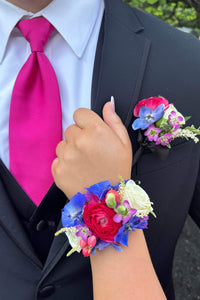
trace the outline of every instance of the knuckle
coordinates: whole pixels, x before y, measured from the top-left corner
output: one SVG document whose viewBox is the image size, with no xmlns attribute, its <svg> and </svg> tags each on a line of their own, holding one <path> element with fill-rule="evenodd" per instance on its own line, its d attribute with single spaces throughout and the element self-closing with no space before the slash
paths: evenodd
<svg viewBox="0 0 200 300">
<path fill-rule="evenodd" d="M 51 169 L 52 175 L 54 176 L 56 172 L 56 170 L 58 166 L 58 158 L 54 159 L 54 161 L 52 162 Z"/>
<path fill-rule="evenodd" d="M 54 177 L 55 182 L 58 182 L 62 175 L 62 169 L 60 163 L 59 158 L 56 158 L 53 162 L 51 168 L 53 177 Z"/>
<path fill-rule="evenodd" d="M 74 146 L 72 148 L 71 146 L 67 148 L 63 153 L 63 158 L 65 165 L 69 165 L 70 163 L 70 165 L 76 161 L 76 152 Z"/>
<path fill-rule="evenodd" d="M 60 141 L 62 142 L 59 142 L 56 148 L 56 154 L 59 158 L 62 154 L 65 143 L 65 141 Z"/>
<path fill-rule="evenodd" d="M 64 136 L 65 140 L 69 140 L 71 136 L 75 125 L 73 124 L 68 127 L 67 128 L 64 133 Z"/>
</svg>

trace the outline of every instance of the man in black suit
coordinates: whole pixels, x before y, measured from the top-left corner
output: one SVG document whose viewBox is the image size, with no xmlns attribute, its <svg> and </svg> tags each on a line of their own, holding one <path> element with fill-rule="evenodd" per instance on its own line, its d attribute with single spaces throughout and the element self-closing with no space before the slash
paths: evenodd
<svg viewBox="0 0 200 300">
<path fill-rule="evenodd" d="M 132 130 L 133 114 L 134 107 L 139 100 L 157 95 L 162 95 L 175 105 L 183 115 L 191 115 L 193 124 L 199 126 L 199 103 L 198 98 L 200 94 L 199 80 L 200 76 L 200 45 L 197 39 L 184 33 L 180 32 L 154 17 L 143 12 L 131 8 L 119 0 L 105 0 L 105 10 L 99 37 L 94 68 L 91 99 L 91 109 L 101 116 L 104 104 L 113 95 L 116 100 L 116 111 L 127 128 L 134 154 L 138 148 L 137 133 Z M 0 286 L 1 300 L 44 299 L 80 299 L 83 294 L 88 296 L 84 299 L 92 299 L 90 261 L 76 254 L 66 259 L 69 244 L 64 235 L 52 238 L 56 229 L 61 227 L 60 221 L 60 211 L 66 200 L 65 195 L 53 185 L 37 209 L 31 205 L 29 199 L 10 175 L 7 169 L 1 162 L 0 203 L 0 263 L 1 267 Z M 132 167 L 132 178 L 140 180 L 143 188 L 147 191 L 154 203 L 154 208 L 158 218 L 150 221 L 149 229 L 145 234 L 152 261 L 157 274 L 168 299 L 174 299 L 171 271 L 175 246 L 189 212 L 196 224 L 200 225 L 199 164 L 200 146 L 186 140 L 178 140 L 172 144 L 169 157 L 165 163 L 148 151 L 144 152 L 136 166 Z M 9 1 L 15 4 L 19 1 Z"/>
</svg>

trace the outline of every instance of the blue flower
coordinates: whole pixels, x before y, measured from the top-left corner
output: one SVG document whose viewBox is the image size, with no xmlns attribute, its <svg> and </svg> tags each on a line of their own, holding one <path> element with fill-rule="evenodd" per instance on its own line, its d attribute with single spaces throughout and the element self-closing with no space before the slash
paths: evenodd
<svg viewBox="0 0 200 300">
<path fill-rule="evenodd" d="M 115 244 L 111 244 L 112 247 L 116 250 L 122 252 L 122 250 L 121 246 Z"/>
<path fill-rule="evenodd" d="M 118 188 L 120 184 L 119 182 L 117 185 L 113 186 L 111 185 L 110 181 L 105 181 L 101 182 L 91 186 L 92 187 L 86 188 L 88 192 L 90 192 L 92 194 L 97 196 L 100 200 L 104 199 L 107 192 L 111 189 L 119 190 L 118 189 Z M 90 195 L 88 194 L 87 196 L 89 197 Z"/>
<path fill-rule="evenodd" d="M 94 248 L 92 250 L 92 254 L 96 254 L 96 249 L 103 250 L 103 248 L 110 246 L 111 244 L 107 242 L 100 240 L 96 243 L 96 244 Z"/>
<path fill-rule="evenodd" d="M 101 201 L 105 196 L 105 195 L 109 189 L 110 189 L 111 185 L 110 181 L 103 181 L 105 182 L 101 182 L 97 184 L 90 186 L 92 187 L 87 188 L 87 192 L 88 191 L 93 194 L 96 195 Z"/>
<path fill-rule="evenodd" d="M 82 223 L 82 219 L 83 207 L 85 203 L 85 197 L 83 194 L 79 193 L 77 194 L 71 198 L 70 202 L 66 204 L 62 211 L 62 221 L 63 227 L 70 227 L 78 225 Z"/>
<path fill-rule="evenodd" d="M 142 218 L 135 216 L 130 220 L 130 221 L 122 226 L 119 230 L 117 235 L 115 236 L 114 241 L 116 242 L 120 242 L 122 245 L 127 246 L 128 246 L 128 239 L 129 231 L 135 231 L 135 229 L 142 229 L 147 228 L 147 222 L 148 218 L 146 218 L 146 217 L 142 219 Z"/>
<path fill-rule="evenodd" d="M 107 242 L 100 240 L 96 243 L 96 244 L 94 248 L 92 250 L 92 254 L 96 254 L 96 249 L 103 250 L 103 248 L 110 246 L 111 246 L 116 250 L 121 252 L 122 250 L 122 248 L 118 245 L 117 245 Z"/>
<path fill-rule="evenodd" d="M 163 115 L 165 106 L 163 105 L 165 104 L 161 104 L 154 110 L 148 107 L 142 106 L 139 112 L 139 117 L 141 117 L 137 119 L 133 122 L 132 127 L 135 130 L 142 128 L 143 130 L 149 127 L 152 124 L 159 120 Z"/>
</svg>

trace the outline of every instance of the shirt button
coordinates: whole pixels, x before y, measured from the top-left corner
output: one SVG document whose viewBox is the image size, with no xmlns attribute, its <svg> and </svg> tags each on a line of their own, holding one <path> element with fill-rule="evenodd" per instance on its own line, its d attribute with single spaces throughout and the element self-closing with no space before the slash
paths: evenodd
<svg viewBox="0 0 200 300">
<path fill-rule="evenodd" d="M 36 230 L 39 231 L 45 230 L 48 226 L 47 222 L 43 220 L 39 221 L 39 222 L 36 226 Z"/>
<path fill-rule="evenodd" d="M 42 288 L 41 289 L 39 292 L 39 296 L 43 298 L 45 298 L 51 296 L 53 293 L 54 295 L 55 289 L 56 288 L 52 285 L 47 285 L 49 286 L 46 286 Z"/>
</svg>

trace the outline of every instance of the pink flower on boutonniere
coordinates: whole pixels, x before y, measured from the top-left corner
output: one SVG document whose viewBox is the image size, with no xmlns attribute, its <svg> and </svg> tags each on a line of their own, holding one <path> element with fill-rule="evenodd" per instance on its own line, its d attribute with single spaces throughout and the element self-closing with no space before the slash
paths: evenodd
<svg viewBox="0 0 200 300">
<path fill-rule="evenodd" d="M 181 122 L 185 121 L 184 120 L 183 117 L 178 115 L 175 111 L 172 111 L 168 118 L 169 118 L 170 122 L 170 125 L 176 129 L 180 128 L 181 124 Z"/>
<path fill-rule="evenodd" d="M 165 146 L 169 144 L 172 140 L 172 134 L 169 133 L 165 133 L 165 134 L 158 138 L 156 142 L 156 145 L 162 144 L 160 145 Z"/>
<path fill-rule="evenodd" d="M 169 106 L 169 102 L 163 97 L 149 97 L 151 98 L 144 99 L 140 101 L 139 102 L 135 107 L 134 110 L 134 115 L 135 117 L 139 117 L 139 112 L 142 106 L 147 107 L 153 110 L 155 110 L 159 105 L 164 104 L 165 108 L 163 109 L 166 110 Z"/>
<path fill-rule="evenodd" d="M 161 129 L 160 128 L 156 128 L 152 123 L 144 133 L 145 136 L 147 136 L 149 141 L 157 141 L 159 133 L 161 132 Z"/>
</svg>

